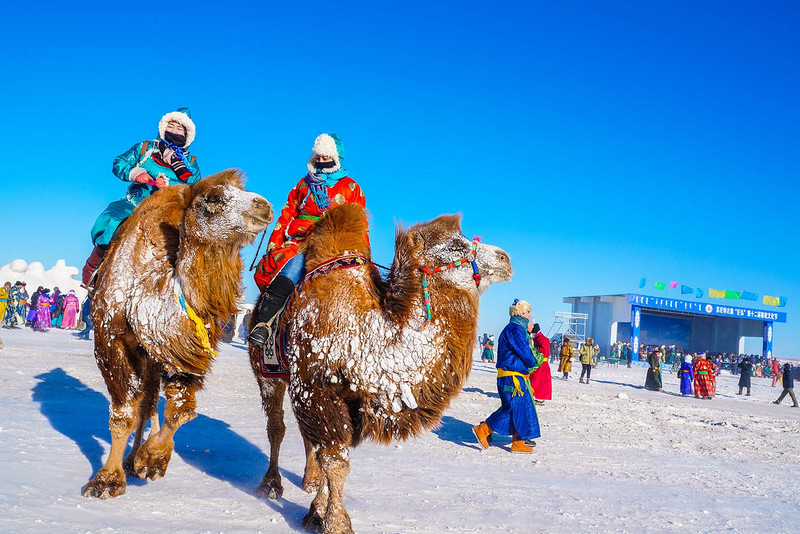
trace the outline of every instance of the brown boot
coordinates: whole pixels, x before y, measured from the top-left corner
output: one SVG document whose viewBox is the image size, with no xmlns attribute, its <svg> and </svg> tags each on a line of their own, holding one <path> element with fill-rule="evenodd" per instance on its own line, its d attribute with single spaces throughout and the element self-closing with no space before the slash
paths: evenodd
<svg viewBox="0 0 800 534">
<path fill-rule="evenodd" d="M 747 392 L 745 396 L 751 396 L 751 389 L 749 388 L 747 388 Z"/>
<path fill-rule="evenodd" d="M 473 434 L 474 434 L 477 440 L 483 449 L 489 449 L 488 439 L 493 432 L 491 428 L 485 422 L 481 422 L 479 425 L 472 427 Z"/>
<path fill-rule="evenodd" d="M 525 442 L 521 439 L 515 439 L 512 441 L 511 452 L 513 453 L 526 454 L 530 454 L 533 452 L 533 448 L 525 444 Z"/>
</svg>

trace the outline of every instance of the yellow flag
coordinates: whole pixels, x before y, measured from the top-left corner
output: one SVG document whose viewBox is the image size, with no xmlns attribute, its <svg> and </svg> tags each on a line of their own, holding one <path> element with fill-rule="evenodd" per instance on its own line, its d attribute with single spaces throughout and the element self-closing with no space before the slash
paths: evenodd
<svg viewBox="0 0 800 534">
<path fill-rule="evenodd" d="M 710 287 L 708 294 L 709 297 L 714 298 L 725 298 L 725 292 L 724 290 L 720 290 L 712 289 Z"/>
<path fill-rule="evenodd" d="M 776 297 L 764 295 L 763 298 L 763 304 L 765 305 L 769 305 L 778 306 L 780 302 L 779 297 Z"/>
</svg>

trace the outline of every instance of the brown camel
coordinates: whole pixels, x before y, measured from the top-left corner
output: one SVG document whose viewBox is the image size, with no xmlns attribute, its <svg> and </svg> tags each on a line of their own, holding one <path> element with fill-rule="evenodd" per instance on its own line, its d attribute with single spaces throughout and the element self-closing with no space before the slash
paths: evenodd
<svg viewBox="0 0 800 534">
<path fill-rule="evenodd" d="M 164 475 L 174 446 L 173 435 L 180 426 L 196 416 L 195 392 L 202 388 L 205 374 L 210 368 L 224 324 L 237 309 L 236 302 L 241 290 L 241 248 L 252 241 L 272 221 L 272 206 L 261 196 L 243 190 L 241 173 L 229 170 L 208 177 L 190 186 L 174 186 L 163 189 L 143 201 L 123 224 L 118 240 L 113 242 L 98 272 L 93 299 L 92 319 L 95 326 L 95 356 L 111 397 L 109 424 L 112 438 L 111 449 L 106 463 L 82 489 L 83 496 L 105 499 L 122 495 L 126 489 L 126 474 L 154 480 Z M 163 425 L 158 426 L 157 401 L 162 382 L 166 399 Z M 136 435 L 131 452 L 122 463 L 128 437 L 135 429 Z M 151 416 L 153 421 L 148 439 L 142 444 L 144 425 Z"/>
<path fill-rule="evenodd" d="M 480 294 L 492 283 L 510 280 L 512 272 L 508 254 L 496 247 L 470 241 L 461 235 L 459 216 L 448 215 L 406 229 L 397 229 L 394 263 L 385 281 L 370 262 L 341 269 L 307 280 L 288 307 L 281 323 L 286 336 L 286 350 L 290 365 L 289 390 L 291 402 L 308 450 L 314 450 L 318 464 L 308 460 L 305 478 L 318 471 L 317 494 L 302 522 L 308 530 L 330 533 L 352 533 L 351 523 L 343 502 L 343 486 L 349 469 L 348 448 L 358 445 L 364 438 L 385 444 L 415 436 L 438 425 L 443 412 L 469 375 L 476 336 Z M 332 258 L 347 254 L 369 256 L 364 234 L 366 219 L 363 209 L 353 204 L 332 209 L 316 225 L 305 243 L 306 267 L 309 273 Z M 280 494 L 280 478 L 277 474 L 277 453 L 283 433 L 281 402 L 286 385 L 276 381 L 272 383 L 259 378 L 257 352 L 251 350 L 251 362 L 261 385 L 273 456 L 259 491 Z M 426 310 L 423 277 L 426 281 L 431 309 L 430 318 Z M 472 259 L 480 276 L 473 276 Z"/>
</svg>

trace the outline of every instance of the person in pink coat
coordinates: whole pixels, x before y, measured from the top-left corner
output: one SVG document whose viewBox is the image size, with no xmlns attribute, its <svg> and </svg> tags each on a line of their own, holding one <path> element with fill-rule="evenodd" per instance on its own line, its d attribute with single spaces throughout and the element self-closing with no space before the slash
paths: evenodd
<svg viewBox="0 0 800 534">
<path fill-rule="evenodd" d="M 44 289 L 37 301 L 37 311 L 34 329 L 43 332 L 47 331 L 51 326 L 51 318 L 50 311 L 51 297 L 49 293 L 49 289 Z"/>
<path fill-rule="evenodd" d="M 76 295 L 74 290 L 70 290 L 68 295 L 64 298 L 64 304 L 63 317 L 61 327 L 65 329 L 74 329 L 77 325 L 77 315 L 80 308 L 80 303 Z"/>
</svg>

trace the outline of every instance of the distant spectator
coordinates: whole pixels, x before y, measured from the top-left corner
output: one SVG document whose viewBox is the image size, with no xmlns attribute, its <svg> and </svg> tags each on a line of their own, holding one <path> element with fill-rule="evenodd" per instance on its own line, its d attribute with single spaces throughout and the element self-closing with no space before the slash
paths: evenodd
<svg viewBox="0 0 800 534">
<path fill-rule="evenodd" d="M 782 384 L 784 389 L 778 399 L 773 404 L 780 404 L 787 394 L 791 397 L 793 403 L 792 407 L 799 407 L 797 399 L 793 390 L 794 384 L 794 379 L 791 364 L 787 362 L 783 367 Z"/>
<path fill-rule="evenodd" d="M 74 290 L 70 290 L 68 295 L 64 298 L 62 327 L 66 329 L 74 329 L 77 325 L 77 318 L 80 307 L 80 303 L 76 295 Z"/>
<path fill-rule="evenodd" d="M 692 394 L 692 384 L 694 380 L 694 374 L 692 364 L 692 357 L 688 355 L 685 356 L 679 372 L 680 376 L 680 391 L 683 396 L 688 396 Z"/>
<path fill-rule="evenodd" d="M 41 332 L 45 332 L 51 327 L 50 312 L 50 307 L 51 301 L 49 293 L 49 288 L 46 288 L 41 291 L 37 300 L 35 326 L 32 328 Z"/>
<path fill-rule="evenodd" d="M 562 341 L 562 346 L 560 352 L 560 358 L 558 371 L 563 373 L 563 379 L 568 381 L 568 376 L 572 369 L 572 362 L 573 350 L 570 344 L 570 338 L 564 337 Z"/>
<path fill-rule="evenodd" d="M 737 395 L 742 395 L 743 388 L 747 389 L 746 397 L 751 395 L 751 382 L 752 364 L 746 356 L 737 366 L 740 372 L 740 378 L 738 383 L 739 389 Z"/>
<path fill-rule="evenodd" d="M 580 358 L 582 369 L 580 379 L 580 383 L 589 384 L 591 372 L 594 362 L 595 351 L 594 346 L 594 339 L 589 336 L 579 350 Z M 584 375 L 586 375 L 586 379 L 584 382 Z"/>
<path fill-rule="evenodd" d="M 75 335 L 80 339 L 89 340 L 89 334 L 93 328 L 91 316 L 91 300 L 88 296 L 84 301 L 81 313 L 81 317 L 85 324 L 85 328 L 80 332 Z"/>
<path fill-rule="evenodd" d="M 11 282 L 7 281 L 0 289 L 0 326 L 3 323 L 8 305 L 9 295 L 11 287 Z"/>
</svg>

